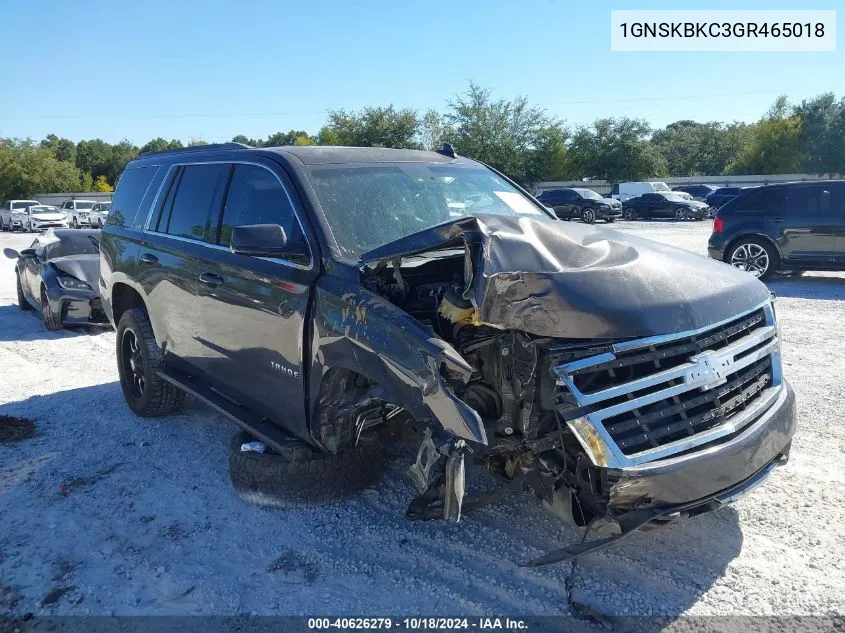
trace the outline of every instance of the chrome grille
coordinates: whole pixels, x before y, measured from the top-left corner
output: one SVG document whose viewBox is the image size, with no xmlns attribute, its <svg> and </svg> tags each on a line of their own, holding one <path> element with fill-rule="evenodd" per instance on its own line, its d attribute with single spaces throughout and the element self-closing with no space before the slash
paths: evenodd
<svg viewBox="0 0 845 633">
<path fill-rule="evenodd" d="M 595 463 L 613 467 L 630 466 L 666 457 L 735 433 L 751 422 L 777 394 L 781 385 L 779 345 L 773 307 L 769 303 L 732 319 L 701 330 L 613 344 L 608 351 L 553 367 L 560 386 L 556 399 L 556 406 Z"/>
</svg>

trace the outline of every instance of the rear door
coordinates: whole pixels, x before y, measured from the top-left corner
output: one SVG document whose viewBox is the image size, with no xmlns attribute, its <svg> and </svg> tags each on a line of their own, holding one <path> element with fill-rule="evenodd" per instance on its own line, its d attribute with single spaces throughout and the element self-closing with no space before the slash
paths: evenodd
<svg viewBox="0 0 845 633">
<path fill-rule="evenodd" d="M 199 364 L 201 345 L 198 340 L 200 336 L 201 319 L 196 303 L 199 255 L 203 253 L 211 232 L 212 218 L 217 219 L 229 173 L 229 166 L 215 163 L 174 165 L 139 251 L 137 281 L 142 285 L 146 295 L 152 324 L 157 337 L 176 364 L 196 368 Z"/>
<path fill-rule="evenodd" d="M 290 182 L 277 165 L 257 159 L 255 163 L 234 163 L 219 221 L 214 228 L 213 245 L 204 248 L 199 259 L 197 312 L 201 321 L 198 336 L 199 364 L 209 381 L 223 392 L 298 435 L 307 436 L 303 358 L 308 302 L 316 264 L 297 213 L 298 200 Z M 232 253 L 229 248 L 233 227 L 253 224 L 277 224 L 282 226 L 292 249 L 301 257 L 279 258 L 250 257 Z"/>
<path fill-rule="evenodd" d="M 831 215 L 835 227 L 834 242 L 834 255 L 835 263 L 839 266 L 845 266 L 845 182 L 833 184 L 831 192 Z"/>
<path fill-rule="evenodd" d="M 786 259 L 794 263 L 815 266 L 833 263 L 834 257 L 834 237 L 838 228 L 838 219 L 833 216 L 831 206 L 831 186 L 827 184 L 808 184 L 786 188 L 785 208 L 782 216 L 775 216 L 773 221 L 781 225 L 782 251 Z"/>
</svg>

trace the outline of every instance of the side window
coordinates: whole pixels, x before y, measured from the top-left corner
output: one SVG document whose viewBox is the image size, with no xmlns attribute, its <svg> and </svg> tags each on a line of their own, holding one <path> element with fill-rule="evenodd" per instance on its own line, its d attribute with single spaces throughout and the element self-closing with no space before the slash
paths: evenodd
<svg viewBox="0 0 845 633">
<path fill-rule="evenodd" d="M 818 186 L 806 186 L 789 189 L 787 196 L 787 209 L 790 214 L 801 216 L 817 216 L 822 215 L 829 211 L 830 201 L 830 194 L 827 188 Z"/>
<path fill-rule="evenodd" d="M 735 211 L 743 213 L 762 213 L 774 215 L 784 212 L 785 206 L 785 194 L 783 189 L 766 189 L 751 194 L 737 205 Z"/>
<path fill-rule="evenodd" d="M 279 224 L 284 230 L 290 244 L 304 239 L 288 195 L 275 175 L 268 170 L 258 166 L 239 164 L 235 166 L 224 207 L 220 225 L 219 244 L 226 246 L 230 244 L 232 229 L 237 226 L 260 224 Z"/>
<path fill-rule="evenodd" d="M 125 226 L 132 225 L 147 190 L 153 177 L 157 171 L 158 167 L 143 167 L 141 168 L 130 168 L 125 170 L 120 178 L 113 196 L 111 211 L 108 216 L 107 224 L 112 225 Z M 67 201 L 64 208 L 67 208 Z"/>
<path fill-rule="evenodd" d="M 231 165 L 214 164 L 186 165 L 176 186 L 169 217 L 163 231 L 171 235 L 213 242 L 216 237 L 216 227 L 211 227 L 211 217 L 217 218 L 224 189 Z M 158 230 L 163 230 L 160 222 Z"/>
</svg>

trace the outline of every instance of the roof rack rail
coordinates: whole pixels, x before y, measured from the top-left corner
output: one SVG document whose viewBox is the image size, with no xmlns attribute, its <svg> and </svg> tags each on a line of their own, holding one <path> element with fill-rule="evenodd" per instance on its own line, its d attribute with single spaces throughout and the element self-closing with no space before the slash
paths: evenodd
<svg viewBox="0 0 845 633">
<path fill-rule="evenodd" d="M 201 151 L 222 150 L 249 149 L 252 147 L 243 143 L 233 142 L 197 145 L 180 148 L 175 148 L 141 153 L 138 157 L 148 157 L 168 154 L 173 153 L 177 153 Z"/>
</svg>

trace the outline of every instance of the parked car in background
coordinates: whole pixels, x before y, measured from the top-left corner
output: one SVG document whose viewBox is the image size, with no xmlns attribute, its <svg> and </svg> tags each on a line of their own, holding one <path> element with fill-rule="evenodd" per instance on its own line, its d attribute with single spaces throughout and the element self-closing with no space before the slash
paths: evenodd
<svg viewBox="0 0 845 633">
<path fill-rule="evenodd" d="M 820 181 L 811 183 L 801 182 L 768 185 L 745 189 L 740 195 L 723 205 L 717 212 L 708 246 L 708 255 L 765 280 L 777 271 L 830 270 L 845 270 L 845 181 Z"/>
<path fill-rule="evenodd" d="M 71 228 L 91 227 L 90 213 L 96 202 L 88 200 L 68 200 L 63 203 L 61 209 L 67 214 Z"/>
<path fill-rule="evenodd" d="M 704 203 L 686 199 L 670 191 L 671 192 L 648 193 L 626 200 L 623 204 L 623 217 L 627 220 L 634 220 L 640 218 L 674 218 L 678 220 L 700 220 L 708 214 L 710 208 Z"/>
<path fill-rule="evenodd" d="M 66 216 L 58 207 L 50 205 L 34 205 L 26 208 L 26 216 L 24 222 L 24 229 L 28 231 L 40 231 L 49 228 L 68 228 L 68 221 Z"/>
<path fill-rule="evenodd" d="M 472 495 L 465 485 L 465 459 L 471 459 L 503 483 L 498 495 L 529 489 L 572 524 L 609 523 L 615 534 L 551 553 L 529 564 L 559 562 L 608 545 L 638 529 L 713 510 L 757 486 L 777 466 L 787 461 L 796 424 L 795 396 L 783 376 L 775 311 L 768 288 L 748 275 L 689 252 L 596 226 L 561 222 L 511 180 L 445 145 L 437 152 L 377 148 L 313 147 L 250 148 L 231 143 L 144 154 L 127 165 L 114 194 L 112 217 L 102 232 L 100 285 L 105 311 L 116 326 L 116 361 L 127 407 L 142 417 L 177 412 L 187 392 L 228 416 L 243 429 L 230 443 L 229 468 L 235 491 L 249 502 L 272 506 L 319 505 L 336 501 L 372 484 L 379 470 L 380 428 L 422 427 L 412 477 L 418 491 L 406 511 L 408 518 L 459 520 L 462 514 L 496 500 L 497 494 Z M 263 452 L 244 450 L 253 441 Z"/>
<path fill-rule="evenodd" d="M 717 189 L 706 197 L 704 201 L 714 210 L 718 210 L 722 205 L 736 197 L 742 192 L 743 188 L 741 187 L 723 187 Z"/>
<path fill-rule="evenodd" d="M 18 258 L 15 268 L 18 305 L 23 310 L 38 309 L 48 330 L 58 330 L 67 325 L 108 325 L 108 321 L 103 311 L 98 289 L 99 267 L 99 230 L 74 231 L 65 229 L 49 229 L 37 237 L 30 247 L 17 252 L 12 249 L 5 249 L 6 256 Z"/>
<path fill-rule="evenodd" d="M 663 182 L 655 181 L 647 182 L 626 182 L 613 184 L 611 190 L 611 197 L 624 203 L 628 199 L 648 193 L 663 192 L 670 193 L 671 189 Z"/>
<path fill-rule="evenodd" d="M 591 189 L 581 188 L 566 188 L 562 189 L 545 190 L 536 198 L 547 207 L 552 209 L 558 218 L 565 220 L 579 218 L 586 223 L 591 224 L 597 220 L 603 220 L 609 223 L 622 216 L 622 206 L 620 202 L 603 197 Z"/>
<path fill-rule="evenodd" d="M 31 206 L 36 205 L 40 205 L 40 202 L 33 200 L 7 200 L 0 212 L 0 229 L 7 231 L 12 231 L 16 229 L 23 230 L 26 217 L 26 209 Z"/>
<path fill-rule="evenodd" d="M 92 206 L 89 217 L 92 228 L 102 228 L 107 221 L 109 209 L 112 202 L 97 202 Z"/>
<path fill-rule="evenodd" d="M 706 197 L 718 189 L 718 187 L 712 185 L 700 184 L 696 185 L 692 184 L 690 185 L 682 185 L 673 187 L 672 191 L 676 193 L 687 193 L 693 200 L 700 201 L 704 201 Z"/>
</svg>

